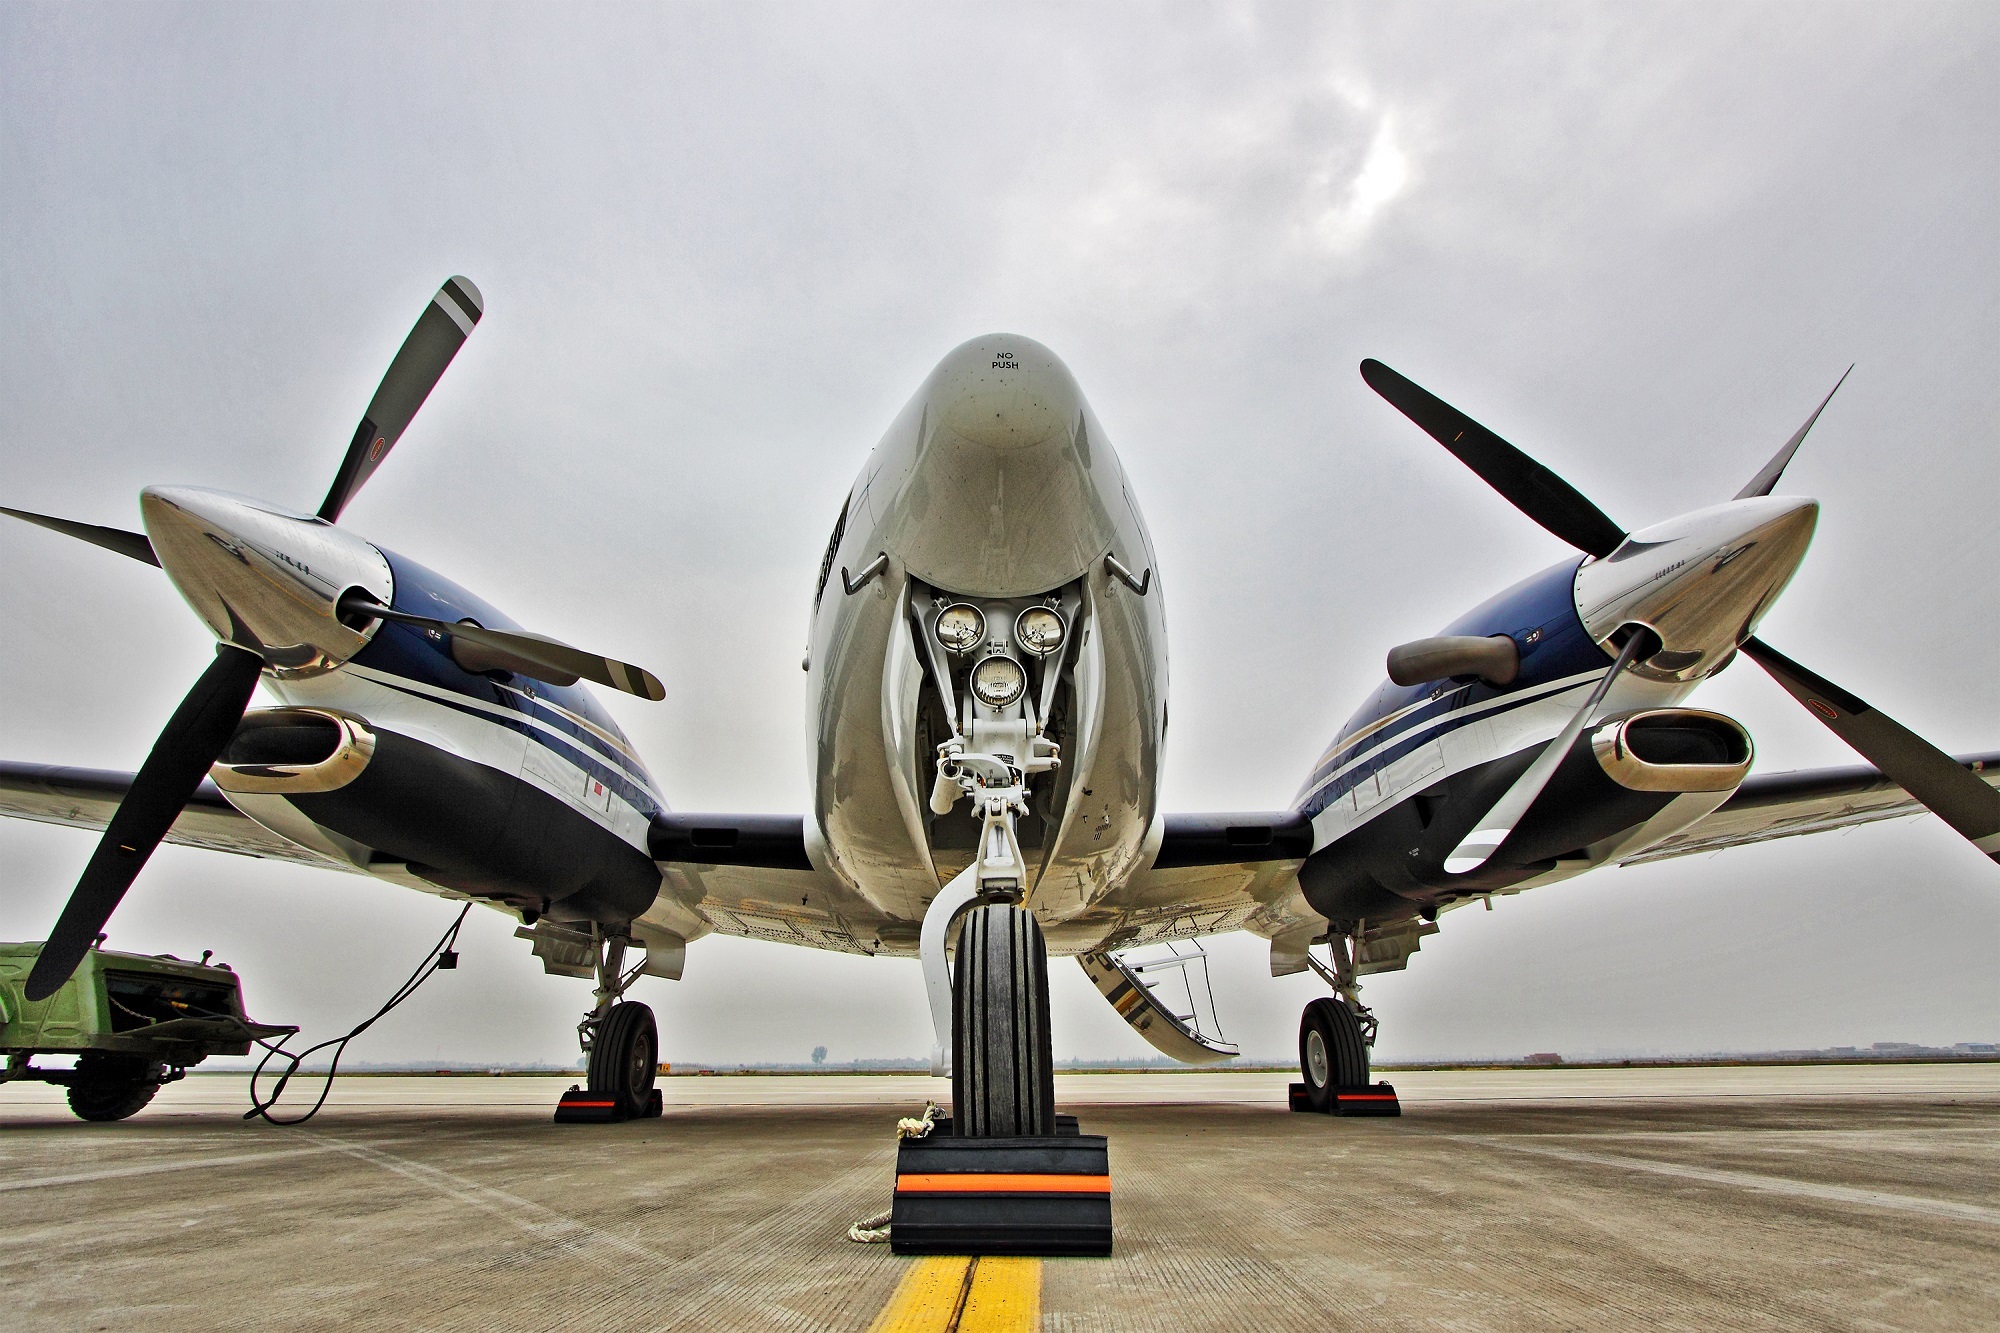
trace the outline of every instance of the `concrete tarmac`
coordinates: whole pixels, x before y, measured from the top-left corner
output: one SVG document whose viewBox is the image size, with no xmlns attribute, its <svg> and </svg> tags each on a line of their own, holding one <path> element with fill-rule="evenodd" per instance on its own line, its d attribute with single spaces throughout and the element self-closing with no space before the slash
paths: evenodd
<svg viewBox="0 0 2000 1333">
<path fill-rule="evenodd" d="M 666 1117 L 616 1126 L 554 1126 L 548 1117 L 566 1079 L 345 1077 L 319 1119 L 294 1130 L 242 1122 L 242 1078 L 192 1076 L 129 1122 L 88 1126 L 69 1117 L 58 1090 L 30 1085 L 0 1089 L 0 1278 L 11 1328 L 866 1329 L 893 1306 L 897 1327 L 1086 1329 L 1991 1328 L 2000 1325 L 2000 1065 L 1403 1073 L 1401 1120 L 1348 1120 L 1287 1113 L 1281 1072 L 1059 1076 L 1058 1102 L 1111 1142 L 1117 1253 L 1108 1260 L 1039 1260 L 1002 1312 L 981 1314 L 972 1273 L 943 1281 L 932 1320 L 921 1264 L 844 1238 L 849 1223 L 887 1207 L 893 1176 L 893 1121 L 949 1087 L 922 1077 L 678 1077 L 665 1080 Z"/>
</svg>

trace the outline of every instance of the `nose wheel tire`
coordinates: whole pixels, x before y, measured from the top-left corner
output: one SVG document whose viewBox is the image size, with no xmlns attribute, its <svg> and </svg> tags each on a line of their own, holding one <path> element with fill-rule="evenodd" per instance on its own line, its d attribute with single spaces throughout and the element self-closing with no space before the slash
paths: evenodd
<svg viewBox="0 0 2000 1333">
<path fill-rule="evenodd" d="M 587 1088 L 592 1093 L 607 1095 L 619 1101 L 625 1118 L 638 1118 L 647 1114 L 658 1067 L 658 1041 L 655 1019 L 648 1005 L 635 1002 L 622 1002 L 613 1006 L 601 1019 L 592 1040 L 587 1069 Z"/>
<path fill-rule="evenodd" d="M 1310 1104 L 1315 1111 L 1326 1112 L 1333 1108 L 1336 1088 L 1362 1086 L 1370 1081 L 1369 1053 L 1358 1018 L 1344 1002 L 1324 996 L 1309 1003 L 1303 1012 L 1300 1031 L 1300 1065 Z"/>
<path fill-rule="evenodd" d="M 1050 1034 L 1046 944 L 1039 925 L 1029 911 L 997 903 L 973 909 L 965 916 L 958 943 L 954 981 L 953 1068 L 954 1134 L 961 1137 L 1047 1136 L 1054 1133 L 1052 1044 Z"/>
</svg>

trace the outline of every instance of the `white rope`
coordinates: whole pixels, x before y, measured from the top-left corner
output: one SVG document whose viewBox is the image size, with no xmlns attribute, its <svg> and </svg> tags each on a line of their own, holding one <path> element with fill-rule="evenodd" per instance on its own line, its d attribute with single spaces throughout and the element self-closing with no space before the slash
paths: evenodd
<svg viewBox="0 0 2000 1333">
<path fill-rule="evenodd" d="M 896 1127 L 896 1140 L 927 1138 L 944 1115 L 935 1101 L 927 1101 L 924 1111 L 917 1117 L 906 1117 L 899 1120 Z M 890 1240 L 892 1211 L 885 1211 L 854 1223 L 847 1231 L 847 1238 L 854 1243 L 880 1243 Z"/>
<path fill-rule="evenodd" d="M 848 1229 L 847 1236 L 850 1241 L 861 1243 L 874 1243 L 885 1242 L 890 1239 L 890 1221 L 893 1213 L 885 1211 L 856 1223 Z"/>
</svg>

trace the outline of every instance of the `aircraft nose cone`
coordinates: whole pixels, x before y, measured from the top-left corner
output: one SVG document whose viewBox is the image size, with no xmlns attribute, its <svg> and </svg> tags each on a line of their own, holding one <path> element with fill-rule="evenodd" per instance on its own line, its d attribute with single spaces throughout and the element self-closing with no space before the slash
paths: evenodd
<svg viewBox="0 0 2000 1333">
<path fill-rule="evenodd" d="M 1030 450 L 1059 435 L 1066 437 L 1080 407 L 1080 396 L 1069 374 L 1052 352 L 1033 340 L 1013 335 L 988 335 L 959 346 L 937 369 L 932 396 L 940 425 L 979 447 L 1008 452 Z"/>
<path fill-rule="evenodd" d="M 1144 528 L 1129 498 L 1119 463 L 1070 371 L 1050 348 L 1017 334 L 990 334 L 962 343 L 938 363 L 882 442 L 868 483 L 867 502 L 882 535 L 881 549 L 931 586 L 965 596 L 1020 597 L 1051 592 L 1080 577 L 1112 550 L 1147 550 Z"/>
</svg>

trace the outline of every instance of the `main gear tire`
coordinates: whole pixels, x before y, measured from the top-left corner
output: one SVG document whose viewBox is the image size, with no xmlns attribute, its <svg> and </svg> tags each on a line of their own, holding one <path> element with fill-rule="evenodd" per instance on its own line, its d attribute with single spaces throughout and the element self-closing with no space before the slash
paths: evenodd
<svg viewBox="0 0 2000 1333">
<path fill-rule="evenodd" d="M 92 1052 L 79 1056 L 74 1077 L 67 1087 L 67 1100 L 74 1114 L 85 1121 L 110 1122 L 130 1117 L 149 1104 L 161 1086 L 160 1066 L 137 1057 L 112 1055 Z"/>
<path fill-rule="evenodd" d="M 642 1118 L 650 1113 L 659 1062 L 657 1028 L 650 1006 L 636 1002 L 623 1002 L 614 1005 L 599 1022 L 592 1040 L 587 1070 L 587 1087 L 589 1092 L 606 1095 L 618 1102 L 622 1119 Z"/>
<path fill-rule="evenodd" d="M 973 908 L 964 918 L 956 952 L 953 1037 L 953 1133 L 960 1137 L 1048 1136 L 1054 1133 L 1053 1061 L 1049 1019 L 1047 948 L 1041 928 L 1031 913 L 1006 903 Z"/>
<path fill-rule="evenodd" d="M 1369 1052 L 1358 1017 L 1343 1001 L 1323 996 L 1305 1006 L 1300 1026 L 1300 1064 L 1309 1102 L 1315 1111 L 1332 1112 L 1337 1088 L 1365 1086 L 1370 1081 Z"/>
</svg>

